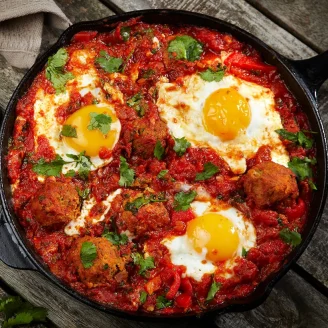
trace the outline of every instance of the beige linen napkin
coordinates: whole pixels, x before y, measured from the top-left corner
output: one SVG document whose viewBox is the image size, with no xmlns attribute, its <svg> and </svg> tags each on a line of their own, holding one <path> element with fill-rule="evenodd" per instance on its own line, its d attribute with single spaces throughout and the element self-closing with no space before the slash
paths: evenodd
<svg viewBox="0 0 328 328">
<path fill-rule="evenodd" d="M 0 0 L 0 54 L 3 55 L 10 64 L 19 68 L 28 68 L 33 65 L 40 49 L 44 19 L 52 26 L 59 29 L 65 29 L 69 26 L 70 21 L 55 3 L 53 0 Z"/>
</svg>

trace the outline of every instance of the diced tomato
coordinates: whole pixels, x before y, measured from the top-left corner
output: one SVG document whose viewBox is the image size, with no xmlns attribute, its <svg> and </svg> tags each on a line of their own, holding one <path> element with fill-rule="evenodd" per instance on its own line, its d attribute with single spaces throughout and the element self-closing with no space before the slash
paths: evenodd
<svg viewBox="0 0 328 328">
<path fill-rule="evenodd" d="M 192 210 L 190 209 L 189 209 L 185 211 L 181 211 L 175 212 L 175 210 L 172 214 L 172 223 L 174 223 L 178 221 L 187 222 L 193 219 L 194 219 L 195 216 Z"/>
<path fill-rule="evenodd" d="M 79 32 L 73 36 L 72 42 L 88 42 L 95 38 L 95 36 L 99 33 L 96 31 L 82 31 L 80 32 Z"/>
<path fill-rule="evenodd" d="M 191 305 L 192 301 L 191 295 L 185 294 L 185 293 L 176 297 L 175 301 L 176 301 L 177 306 L 181 307 L 182 308 L 187 308 Z"/>
<path fill-rule="evenodd" d="M 306 205 L 304 201 L 300 198 L 299 197 L 298 201 L 295 206 L 291 207 L 287 207 L 285 210 L 285 214 L 291 222 L 301 217 L 305 214 L 306 209 Z"/>
<path fill-rule="evenodd" d="M 99 157 L 102 159 L 109 159 L 112 155 L 112 151 L 106 147 L 101 147 L 99 151 Z"/>
</svg>

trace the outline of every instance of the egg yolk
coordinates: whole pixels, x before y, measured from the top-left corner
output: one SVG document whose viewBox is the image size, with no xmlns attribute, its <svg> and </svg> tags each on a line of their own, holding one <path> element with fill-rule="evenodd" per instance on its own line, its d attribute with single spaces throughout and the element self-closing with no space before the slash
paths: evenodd
<svg viewBox="0 0 328 328">
<path fill-rule="evenodd" d="M 222 215 L 215 213 L 207 213 L 189 222 L 187 228 L 187 236 L 192 243 L 195 250 L 200 253 L 201 253 L 204 246 L 207 250 L 206 258 L 209 260 L 214 262 L 227 260 L 233 257 L 236 253 L 239 243 L 239 238 L 238 233 L 230 220 Z"/>
<path fill-rule="evenodd" d="M 81 108 L 68 117 L 64 125 L 69 125 L 75 128 L 77 136 L 76 138 L 72 137 L 64 137 L 63 135 L 63 140 L 67 146 L 74 149 L 79 152 L 85 151 L 86 155 L 91 156 L 98 156 L 100 149 L 104 147 L 111 150 L 115 145 L 119 131 L 115 130 L 111 128 L 107 134 L 103 134 L 99 128 L 91 129 L 87 127 L 90 125 L 91 119 L 90 113 L 105 114 L 111 117 L 111 125 L 118 120 L 115 113 L 108 107 L 99 107 L 94 105 L 90 105 Z"/>
<path fill-rule="evenodd" d="M 222 88 L 214 92 L 206 99 L 203 110 L 203 123 L 206 130 L 210 133 L 219 137 L 223 141 L 235 139 L 239 132 L 246 129 L 250 123 L 251 117 L 251 111 L 247 100 L 239 94 L 237 90 L 233 88 Z"/>
</svg>

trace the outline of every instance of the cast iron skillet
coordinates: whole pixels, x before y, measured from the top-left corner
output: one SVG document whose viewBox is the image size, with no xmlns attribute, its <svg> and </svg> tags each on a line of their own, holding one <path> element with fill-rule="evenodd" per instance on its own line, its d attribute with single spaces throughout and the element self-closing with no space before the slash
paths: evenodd
<svg viewBox="0 0 328 328">
<path fill-rule="evenodd" d="M 105 306 L 88 299 L 67 286 L 52 274 L 32 248 L 19 224 L 12 207 L 10 187 L 7 175 L 7 167 L 5 158 L 8 150 L 8 140 L 12 133 L 15 119 L 15 108 L 18 100 L 27 90 L 38 73 L 42 70 L 49 56 L 56 52 L 59 48 L 68 44 L 75 33 L 85 30 L 110 31 L 120 22 L 125 21 L 131 18 L 141 16 L 142 21 L 149 23 L 180 24 L 188 24 L 202 26 L 231 34 L 239 40 L 247 43 L 259 50 L 266 62 L 278 67 L 282 77 L 308 117 L 311 125 L 311 130 L 318 131 L 314 136 L 317 149 L 317 189 L 312 201 L 308 221 L 304 230 L 302 244 L 293 251 L 287 258 L 285 263 L 278 272 L 270 276 L 258 286 L 251 296 L 221 305 L 214 309 L 215 313 L 219 313 L 252 309 L 262 303 L 269 294 L 276 282 L 285 274 L 306 248 L 313 235 L 321 217 L 325 202 L 327 190 L 327 144 L 322 124 L 317 107 L 317 92 L 324 80 L 328 78 L 328 52 L 306 60 L 298 61 L 289 60 L 279 54 L 255 37 L 235 26 L 215 18 L 190 12 L 174 10 L 143 10 L 105 18 L 101 20 L 74 24 L 65 31 L 54 46 L 41 56 L 30 70 L 26 73 L 10 100 L 5 113 L 0 134 L 0 166 L 1 170 L 0 181 L 0 191 L 3 208 L 3 212 L 0 218 L 0 259 L 7 264 L 15 268 L 36 270 L 42 273 L 50 280 L 77 299 L 93 307 L 109 313 L 127 318 L 142 320 L 158 318 L 163 319 L 189 317 L 195 315 L 190 313 L 166 316 L 143 313 L 128 312 Z"/>
</svg>

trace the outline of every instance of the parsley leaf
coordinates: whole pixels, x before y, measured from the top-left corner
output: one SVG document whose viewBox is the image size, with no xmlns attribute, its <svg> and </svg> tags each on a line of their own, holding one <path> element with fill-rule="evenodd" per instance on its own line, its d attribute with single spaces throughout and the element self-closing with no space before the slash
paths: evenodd
<svg viewBox="0 0 328 328">
<path fill-rule="evenodd" d="M 175 195 L 174 200 L 174 210 L 177 211 L 185 211 L 189 209 L 190 207 L 190 203 L 194 200 L 197 195 L 197 192 L 195 191 L 191 191 L 186 193 L 184 192 L 180 192 Z"/>
<path fill-rule="evenodd" d="M 120 28 L 120 34 L 123 40 L 124 41 L 128 41 L 130 37 L 131 29 L 132 28 L 128 26 L 124 26 Z"/>
<path fill-rule="evenodd" d="M 77 138 L 77 133 L 76 128 L 70 125 L 63 125 L 62 131 L 61 131 L 60 135 L 66 137 Z"/>
<path fill-rule="evenodd" d="M 194 61 L 199 59 L 203 51 L 202 44 L 195 39 L 187 35 L 182 35 L 184 36 L 177 36 L 174 40 L 170 41 L 168 48 L 168 52 L 173 53 L 175 54 L 175 58 L 178 59 L 186 59 L 189 61 Z"/>
<path fill-rule="evenodd" d="M 301 146 L 306 148 L 309 149 L 313 146 L 313 140 L 309 138 L 301 131 L 299 131 L 295 133 L 286 131 L 285 129 L 279 129 L 274 131 L 279 134 L 282 138 L 293 142 L 300 145 Z"/>
<path fill-rule="evenodd" d="M 101 57 L 97 57 L 95 61 L 103 70 L 109 73 L 111 73 L 118 72 L 123 62 L 124 61 L 120 58 L 112 57 L 105 51 L 103 50 L 99 52 L 100 56 Z"/>
<path fill-rule="evenodd" d="M 210 287 L 209 291 L 207 295 L 206 301 L 210 301 L 214 298 L 216 293 L 218 292 L 221 287 L 221 283 L 213 281 L 213 282 Z"/>
<path fill-rule="evenodd" d="M 147 270 L 150 269 L 155 268 L 154 261 L 153 257 L 149 256 L 146 258 L 145 258 L 139 253 L 132 253 L 131 255 L 135 265 L 139 265 L 140 267 L 138 272 L 140 275 L 144 275 Z"/>
<path fill-rule="evenodd" d="M 88 268 L 92 267 L 95 259 L 96 259 L 97 255 L 97 249 L 95 244 L 91 242 L 83 242 L 82 245 L 80 252 L 80 257 L 82 264 L 84 268 Z"/>
<path fill-rule="evenodd" d="M 132 185 L 134 181 L 134 177 L 135 173 L 133 169 L 130 169 L 128 164 L 125 158 L 121 156 L 120 157 L 120 176 L 119 185 L 124 187 Z"/>
<path fill-rule="evenodd" d="M 156 308 L 159 309 L 168 308 L 166 307 L 172 306 L 173 302 L 172 300 L 168 300 L 166 297 L 161 295 L 156 298 Z"/>
<path fill-rule="evenodd" d="M 175 138 L 174 136 L 175 144 L 173 150 L 176 152 L 178 156 L 182 156 L 191 145 L 190 142 L 187 141 L 185 137 L 179 138 Z"/>
<path fill-rule="evenodd" d="M 203 170 L 201 173 L 197 173 L 195 180 L 196 181 L 200 181 L 205 180 L 210 178 L 215 174 L 218 172 L 219 172 L 219 168 L 217 166 L 210 162 L 208 162 L 204 164 L 204 166 Z"/>
<path fill-rule="evenodd" d="M 110 116 L 106 114 L 99 114 L 95 112 L 92 112 L 89 114 L 91 119 L 89 124 L 87 128 L 89 129 L 87 130 L 92 130 L 99 129 L 103 135 L 108 135 L 106 134 L 110 131 L 112 120 L 111 116 Z"/>
<path fill-rule="evenodd" d="M 74 160 L 76 168 L 78 166 L 79 166 L 78 171 L 79 177 L 85 180 L 88 178 L 88 177 L 92 163 L 89 156 L 85 155 L 85 150 L 78 155 L 72 154 L 67 154 L 66 156 Z"/>
<path fill-rule="evenodd" d="M 64 161 L 59 155 L 56 155 L 56 156 L 55 160 L 48 162 L 47 163 L 44 159 L 40 159 L 37 164 L 33 165 L 32 169 L 35 173 L 46 176 L 54 176 L 59 177 L 63 166 L 69 162 Z"/>
<path fill-rule="evenodd" d="M 45 321 L 47 314 L 47 310 L 43 308 L 39 307 L 35 307 L 28 302 L 23 301 L 19 296 L 14 296 L 10 297 L 7 297 L 1 300 L 0 301 L 0 312 L 3 312 L 5 316 L 5 319 L 1 326 L 5 328 L 24 324 L 28 324 L 34 321 Z"/>
<path fill-rule="evenodd" d="M 243 246 L 242 249 L 242 257 L 246 258 L 248 253 L 248 249 L 247 251 Z"/>
<path fill-rule="evenodd" d="M 68 60 L 68 54 L 65 48 L 60 48 L 54 55 L 49 57 L 48 60 L 47 66 L 45 70 L 46 77 L 52 84 L 56 91 L 56 94 L 58 94 L 65 91 L 66 82 L 74 78 L 73 74 L 65 71 L 65 66 Z"/>
<path fill-rule="evenodd" d="M 160 141 L 161 140 L 157 140 L 154 150 L 154 156 L 159 160 L 161 160 L 164 154 L 165 150 Z"/>
<path fill-rule="evenodd" d="M 140 304 L 144 304 L 146 301 L 148 296 L 147 292 L 143 291 L 141 291 L 140 296 Z"/>
<path fill-rule="evenodd" d="M 118 234 L 114 232 L 111 232 L 107 231 L 103 233 L 102 236 L 103 237 L 105 238 L 114 245 L 123 245 L 127 244 L 128 240 L 128 238 L 126 234 Z"/>
<path fill-rule="evenodd" d="M 75 171 L 73 170 L 69 170 L 68 172 L 63 175 L 66 177 L 74 177 L 75 175 Z"/>
<path fill-rule="evenodd" d="M 137 113 L 139 117 L 143 117 L 145 113 L 145 109 L 141 102 L 141 101 L 143 98 L 140 92 L 139 92 L 129 99 L 128 98 L 127 105 L 130 107 L 134 108 Z"/>
<path fill-rule="evenodd" d="M 292 245 L 290 246 L 295 247 L 297 246 L 301 243 L 302 239 L 301 235 L 296 231 L 292 231 L 287 228 L 285 228 L 281 230 L 279 234 L 280 238 L 286 243 Z"/>
<path fill-rule="evenodd" d="M 164 179 L 164 178 L 168 172 L 168 170 L 162 170 L 158 173 L 157 178 L 160 179 Z"/>
<path fill-rule="evenodd" d="M 296 174 L 299 179 L 303 180 L 308 177 L 312 177 L 312 170 L 310 165 L 312 164 L 316 164 L 316 159 L 312 159 L 305 157 L 303 159 L 296 157 L 295 157 L 288 163 L 288 167 Z"/>
<path fill-rule="evenodd" d="M 136 214 L 141 207 L 150 203 L 159 202 L 163 202 L 167 201 L 164 196 L 160 195 L 156 196 L 157 195 L 152 195 L 148 196 L 142 196 L 137 198 L 131 202 L 126 203 L 124 209 L 133 213 L 134 214 Z"/>
<path fill-rule="evenodd" d="M 213 71 L 212 69 L 208 68 L 208 69 L 204 71 L 199 73 L 200 77 L 204 80 L 210 82 L 214 81 L 218 82 L 222 80 L 223 77 L 225 72 L 224 69 L 220 69 L 217 71 Z"/>
<path fill-rule="evenodd" d="M 81 189 L 77 188 L 78 195 L 83 199 L 87 199 L 90 193 L 90 189 L 88 188 L 87 188 L 83 190 L 79 190 Z M 74 170 L 73 172 L 75 173 Z"/>
</svg>

